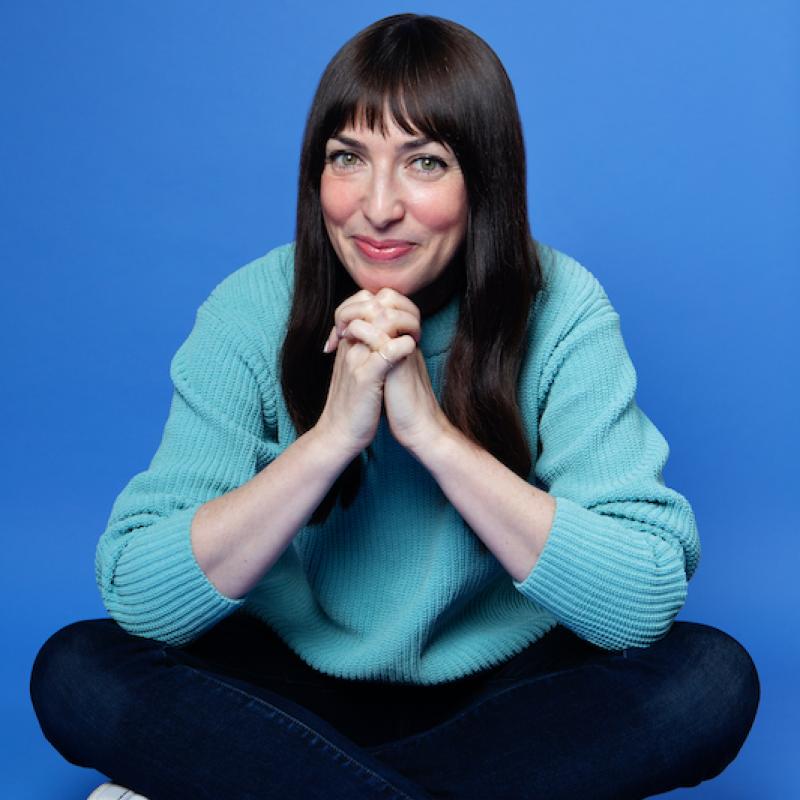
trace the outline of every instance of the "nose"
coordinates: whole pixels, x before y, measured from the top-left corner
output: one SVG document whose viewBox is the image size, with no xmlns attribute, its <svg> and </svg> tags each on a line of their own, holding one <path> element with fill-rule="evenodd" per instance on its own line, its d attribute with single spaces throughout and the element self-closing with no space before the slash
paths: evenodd
<svg viewBox="0 0 800 800">
<path fill-rule="evenodd" d="M 391 172 L 376 167 L 365 186 L 365 190 L 362 200 L 362 211 L 366 219 L 377 229 L 382 229 L 401 219 L 405 212 L 405 204 L 402 189 L 395 180 Z"/>
</svg>

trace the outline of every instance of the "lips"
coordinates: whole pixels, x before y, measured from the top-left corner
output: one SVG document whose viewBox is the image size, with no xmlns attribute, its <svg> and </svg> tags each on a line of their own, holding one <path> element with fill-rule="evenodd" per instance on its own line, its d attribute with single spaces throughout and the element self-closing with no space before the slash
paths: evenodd
<svg viewBox="0 0 800 800">
<path fill-rule="evenodd" d="M 388 261 L 400 258 L 408 253 L 414 248 L 415 244 L 402 240 L 374 240 L 367 237 L 354 237 L 355 243 L 361 253 L 371 260 L 376 261 Z"/>
</svg>

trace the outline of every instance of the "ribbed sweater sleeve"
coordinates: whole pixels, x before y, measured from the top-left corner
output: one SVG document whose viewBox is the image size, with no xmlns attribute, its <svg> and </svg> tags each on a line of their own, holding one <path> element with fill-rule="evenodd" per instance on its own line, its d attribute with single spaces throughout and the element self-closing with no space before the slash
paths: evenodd
<svg viewBox="0 0 800 800">
<path fill-rule="evenodd" d="M 587 297 L 549 355 L 540 384 L 539 454 L 534 473 L 556 500 L 556 512 L 548 539 L 531 573 L 514 587 L 549 611 L 564 625 L 593 644 L 609 649 L 648 645 L 665 635 L 686 598 L 687 584 L 698 564 L 700 548 L 694 513 L 685 497 L 665 485 L 662 473 L 669 451 L 667 441 L 638 406 L 635 397 L 637 376 L 622 337 L 619 317 L 596 279 L 591 280 Z"/>
<path fill-rule="evenodd" d="M 266 430 L 258 375 L 265 365 L 256 362 L 257 351 L 240 332 L 236 323 L 216 305 L 213 294 L 197 311 L 193 328 L 171 360 L 170 371 L 174 392 L 160 444 L 147 469 L 135 475 L 118 495 L 96 549 L 95 570 L 100 593 L 110 615 L 130 633 L 179 645 L 195 638 L 245 602 L 223 596 L 208 579 L 194 557 L 190 537 L 192 519 L 200 505 L 241 485 L 278 454 L 273 431 Z"/>
</svg>

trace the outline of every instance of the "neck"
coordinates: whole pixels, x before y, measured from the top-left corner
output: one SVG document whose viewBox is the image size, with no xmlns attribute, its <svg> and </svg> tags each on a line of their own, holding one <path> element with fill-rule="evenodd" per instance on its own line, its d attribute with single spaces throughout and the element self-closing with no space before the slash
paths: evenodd
<svg viewBox="0 0 800 800">
<path fill-rule="evenodd" d="M 458 253 L 451 261 L 445 269 L 434 281 L 413 294 L 410 298 L 420 310 L 421 315 L 423 319 L 434 314 L 447 304 L 458 290 L 464 267 L 462 259 Z"/>
</svg>

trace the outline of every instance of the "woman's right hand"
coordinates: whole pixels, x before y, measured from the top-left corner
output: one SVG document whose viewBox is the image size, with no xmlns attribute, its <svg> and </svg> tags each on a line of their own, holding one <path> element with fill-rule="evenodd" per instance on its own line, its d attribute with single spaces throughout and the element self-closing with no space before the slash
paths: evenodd
<svg viewBox="0 0 800 800">
<path fill-rule="evenodd" d="M 419 334 L 419 322 L 403 307 L 409 302 L 399 294 L 381 290 L 380 299 L 367 290 L 362 289 L 342 303 L 336 310 L 336 322 L 328 342 L 335 342 L 336 355 L 326 403 L 316 427 L 335 437 L 343 448 L 352 452 L 354 456 L 371 443 L 377 430 L 381 413 L 385 377 L 394 365 L 414 351 Z M 345 329 L 342 336 L 337 336 L 337 327 L 355 323 L 359 327 L 360 339 L 348 337 Z M 390 359 L 391 363 L 378 353 L 378 348 Z"/>
</svg>

